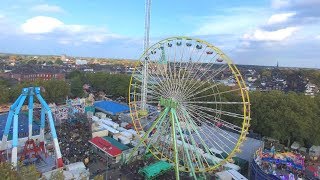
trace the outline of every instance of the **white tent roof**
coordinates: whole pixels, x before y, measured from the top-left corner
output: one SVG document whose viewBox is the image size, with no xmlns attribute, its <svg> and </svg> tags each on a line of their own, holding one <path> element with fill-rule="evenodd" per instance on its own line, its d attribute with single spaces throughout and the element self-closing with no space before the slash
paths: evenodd
<svg viewBox="0 0 320 180">
<path fill-rule="evenodd" d="M 301 147 L 299 143 L 295 141 L 294 143 L 293 141 L 293 144 L 291 146 L 292 149 L 297 150 Z"/>
</svg>

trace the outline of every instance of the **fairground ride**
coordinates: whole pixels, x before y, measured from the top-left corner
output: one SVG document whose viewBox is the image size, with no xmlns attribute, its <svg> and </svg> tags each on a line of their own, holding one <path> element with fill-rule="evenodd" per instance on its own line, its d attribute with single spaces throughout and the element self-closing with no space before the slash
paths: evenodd
<svg viewBox="0 0 320 180">
<path fill-rule="evenodd" d="M 147 151 L 151 152 L 156 159 L 165 161 L 170 163 L 175 167 L 176 179 L 180 179 L 179 172 L 188 172 L 195 178 L 202 173 L 215 171 L 232 160 L 236 153 L 240 153 L 240 146 L 246 138 L 250 124 L 250 103 L 248 91 L 240 72 L 230 59 L 218 48 L 202 40 L 186 37 L 171 37 L 163 40 L 155 44 L 145 51 L 136 66 L 131 78 L 129 90 L 129 105 L 133 124 L 136 130 L 142 137 L 140 142 L 129 156 L 127 162 L 131 160 L 135 152 L 141 144 L 145 145 Z M 147 96 L 145 101 L 142 97 L 145 92 Z M 145 85 L 143 80 L 147 80 Z"/>
<path fill-rule="evenodd" d="M 63 167 L 63 162 L 61 152 L 59 146 L 53 118 L 52 113 L 50 108 L 43 98 L 40 93 L 40 87 L 30 87 L 26 88 L 23 88 L 21 95 L 17 99 L 12 105 L 8 114 L 4 132 L 0 148 L 1 152 L 9 151 L 12 147 L 11 157 L 11 161 L 16 168 L 18 161 L 18 148 L 21 147 L 21 156 L 20 160 L 24 160 L 26 156 L 30 158 L 32 156 L 36 158 L 39 157 L 40 153 L 45 153 L 45 126 L 46 116 L 49 122 L 50 132 L 53 140 L 53 144 L 55 152 L 56 164 L 57 167 Z M 18 136 L 19 131 L 18 122 L 21 109 L 26 99 L 28 99 L 28 136 L 26 141 L 24 145 L 19 145 L 20 139 Z M 33 109 L 34 97 L 37 98 L 41 105 L 41 110 L 40 131 L 39 142 L 32 138 L 35 136 L 32 133 Z M 11 127 L 13 127 L 12 134 L 12 142 L 8 141 L 9 132 Z"/>
</svg>

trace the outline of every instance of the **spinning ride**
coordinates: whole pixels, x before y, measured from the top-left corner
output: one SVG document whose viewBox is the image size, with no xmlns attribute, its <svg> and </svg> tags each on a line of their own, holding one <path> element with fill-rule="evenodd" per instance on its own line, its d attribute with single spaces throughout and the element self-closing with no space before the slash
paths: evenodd
<svg viewBox="0 0 320 180">
<path fill-rule="evenodd" d="M 26 88 L 23 88 L 21 95 L 17 99 L 12 105 L 8 114 L 7 120 L 0 148 L 1 153 L 3 153 L 11 148 L 9 144 L 8 138 L 11 126 L 13 130 L 12 141 L 12 146 L 11 161 L 15 167 L 17 166 L 18 156 L 18 148 L 20 140 L 18 137 L 18 121 L 20 112 L 23 105 L 26 99 L 28 99 L 28 134 L 28 138 L 25 143 L 20 160 L 24 160 L 27 155 L 28 158 L 35 157 L 39 157 L 39 152 L 45 152 L 45 121 L 47 116 L 49 123 L 50 130 L 52 137 L 55 151 L 56 165 L 58 168 L 63 166 L 63 162 L 61 153 L 58 141 L 54 123 L 52 113 L 50 108 L 42 97 L 40 93 L 40 87 L 30 87 Z M 34 96 L 37 98 L 41 105 L 41 120 L 39 140 L 38 146 L 33 139 L 32 129 L 34 101 Z M 38 141 L 38 139 L 35 140 Z"/>
<path fill-rule="evenodd" d="M 250 104 L 248 92 L 243 79 L 238 69 L 226 55 L 216 47 L 202 40 L 185 37 L 173 37 L 158 42 L 145 51 L 138 62 L 132 75 L 129 90 L 129 103 L 131 115 L 135 129 L 142 136 L 141 141 L 147 148 L 157 159 L 167 161 L 175 167 L 176 176 L 178 180 L 180 171 L 188 172 L 196 178 L 196 173 L 212 171 L 231 161 L 235 154 L 240 151 L 240 146 L 245 139 L 250 123 Z M 139 143 L 129 157 L 129 161 L 140 145 Z M 142 97 L 146 92 L 146 106 Z"/>
</svg>

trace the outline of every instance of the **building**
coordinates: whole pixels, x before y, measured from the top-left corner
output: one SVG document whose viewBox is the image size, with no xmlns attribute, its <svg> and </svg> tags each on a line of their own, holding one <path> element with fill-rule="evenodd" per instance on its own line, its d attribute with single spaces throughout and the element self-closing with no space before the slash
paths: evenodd
<svg viewBox="0 0 320 180">
<path fill-rule="evenodd" d="M 309 83 L 306 84 L 305 89 L 306 87 L 305 91 L 305 95 L 313 96 L 319 91 L 316 85 L 309 82 Z"/>
<path fill-rule="evenodd" d="M 43 80 L 45 80 L 44 81 L 53 79 L 64 80 L 65 78 L 65 74 L 59 69 L 57 69 L 53 67 L 40 67 L 28 65 L 26 66 L 24 66 L 18 67 L 9 72 L 7 72 L 0 74 L 0 76 L 7 78 L 10 78 L 18 80 L 18 82 L 30 81 Z"/>
<path fill-rule="evenodd" d="M 105 158 L 106 159 L 111 160 L 110 163 L 117 163 L 120 161 L 122 152 L 120 149 L 113 145 L 105 139 L 100 137 L 95 137 L 88 141 L 93 145 L 93 147 L 94 151 L 100 155 L 100 156 Z"/>
<path fill-rule="evenodd" d="M 75 61 L 76 65 L 87 65 L 88 63 L 86 60 L 76 59 L 76 63 Z"/>
<path fill-rule="evenodd" d="M 129 112 L 129 107 L 127 105 L 118 103 L 117 102 L 109 101 L 98 101 L 94 103 L 94 105 L 95 109 L 102 112 L 110 115 L 113 116 L 119 115 L 121 113 Z"/>
</svg>

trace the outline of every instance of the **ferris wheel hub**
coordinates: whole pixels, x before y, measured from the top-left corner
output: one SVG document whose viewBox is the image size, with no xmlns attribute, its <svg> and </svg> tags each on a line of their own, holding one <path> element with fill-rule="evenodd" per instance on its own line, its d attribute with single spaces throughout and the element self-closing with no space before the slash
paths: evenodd
<svg viewBox="0 0 320 180">
<path fill-rule="evenodd" d="M 180 104 L 177 102 L 172 98 L 162 98 L 161 96 L 160 101 L 160 105 L 171 108 L 178 108 L 176 107 Z"/>
</svg>

